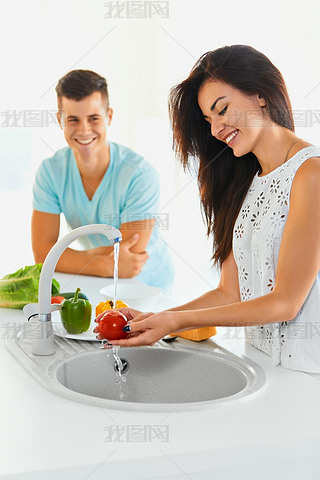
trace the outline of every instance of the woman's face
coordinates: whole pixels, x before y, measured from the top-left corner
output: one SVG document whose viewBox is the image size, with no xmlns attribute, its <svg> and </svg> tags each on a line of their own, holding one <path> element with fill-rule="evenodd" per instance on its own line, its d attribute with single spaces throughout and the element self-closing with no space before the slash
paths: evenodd
<svg viewBox="0 0 320 480">
<path fill-rule="evenodd" d="M 200 88 L 198 94 L 198 103 L 206 121 L 211 125 L 211 134 L 219 140 L 222 141 L 232 148 L 235 156 L 239 157 L 253 150 L 257 143 L 261 138 L 265 131 L 265 126 L 271 126 L 270 119 L 263 111 L 263 107 L 267 105 L 263 98 L 259 98 L 258 94 L 250 96 L 246 95 L 232 86 L 221 81 L 209 80 L 204 83 Z"/>
</svg>

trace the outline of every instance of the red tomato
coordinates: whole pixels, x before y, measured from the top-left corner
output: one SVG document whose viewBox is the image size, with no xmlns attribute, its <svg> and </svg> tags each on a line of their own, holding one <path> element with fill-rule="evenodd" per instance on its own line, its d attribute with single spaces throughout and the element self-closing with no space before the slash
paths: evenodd
<svg viewBox="0 0 320 480">
<path fill-rule="evenodd" d="M 63 300 L 64 302 L 65 298 L 61 296 L 54 296 L 56 297 L 51 297 L 51 304 L 58 304 L 62 303 Z"/>
<path fill-rule="evenodd" d="M 98 327 L 100 335 L 105 339 L 110 340 L 117 340 L 127 338 L 128 334 L 127 332 L 123 332 L 122 328 L 126 325 L 127 321 L 126 317 L 120 312 L 114 311 L 106 311 L 99 315 L 101 321 L 98 323 Z"/>
</svg>

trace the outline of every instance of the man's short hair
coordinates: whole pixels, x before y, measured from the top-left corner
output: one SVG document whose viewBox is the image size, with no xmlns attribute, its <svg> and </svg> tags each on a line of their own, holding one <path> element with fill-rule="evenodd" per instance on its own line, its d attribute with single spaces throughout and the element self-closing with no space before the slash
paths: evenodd
<svg viewBox="0 0 320 480">
<path fill-rule="evenodd" d="M 105 78 L 90 70 L 74 70 L 69 72 L 59 80 L 55 89 L 57 94 L 58 108 L 61 109 L 61 99 L 64 97 L 78 101 L 81 100 L 95 92 L 100 92 L 106 104 L 106 108 L 109 109 L 109 99 L 107 82 Z"/>
</svg>

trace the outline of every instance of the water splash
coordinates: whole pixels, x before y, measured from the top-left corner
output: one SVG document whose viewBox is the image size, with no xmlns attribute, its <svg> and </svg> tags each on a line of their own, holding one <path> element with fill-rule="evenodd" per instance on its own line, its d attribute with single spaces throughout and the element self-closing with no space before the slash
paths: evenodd
<svg viewBox="0 0 320 480">
<path fill-rule="evenodd" d="M 121 378 L 123 367 L 121 360 L 118 353 L 119 351 L 119 347 L 118 345 L 114 345 L 112 348 L 112 350 L 113 356 L 118 367 L 118 372 Z"/>
<path fill-rule="evenodd" d="M 118 371 L 119 379 L 114 383 L 119 386 L 119 397 L 120 401 L 124 401 L 126 393 L 122 391 L 122 386 L 126 381 L 126 377 L 122 374 L 123 366 L 123 365 L 120 358 L 118 353 L 120 347 L 114 345 L 112 349 L 113 356 L 116 363 L 118 367 Z"/>
</svg>

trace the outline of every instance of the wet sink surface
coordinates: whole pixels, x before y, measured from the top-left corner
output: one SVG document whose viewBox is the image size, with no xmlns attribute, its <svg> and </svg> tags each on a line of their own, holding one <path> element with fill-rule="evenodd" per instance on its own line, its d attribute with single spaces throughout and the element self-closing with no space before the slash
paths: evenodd
<svg viewBox="0 0 320 480">
<path fill-rule="evenodd" d="M 96 342 L 80 342 L 56 337 L 56 353 L 48 357 L 39 357 L 31 353 L 31 340 L 19 338 L 6 340 L 8 350 L 39 383 L 52 392 L 78 402 L 110 408 L 144 411 L 167 410 L 175 407 L 179 410 L 195 410 L 247 399 L 262 391 L 267 383 L 266 373 L 261 367 L 245 357 L 238 357 L 217 346 L 212 342 L 208 344 L 196 344 L 180 338 L 170 345 L 160 342 L 153 347 L 127 348 L 120 348 L 119 356 L 126 361 L 127 370 L 124 374 L 125 382 L 121 378 L 115 368 L 115 361 L 111 350 L 101 350 Z"/>
</svg>

